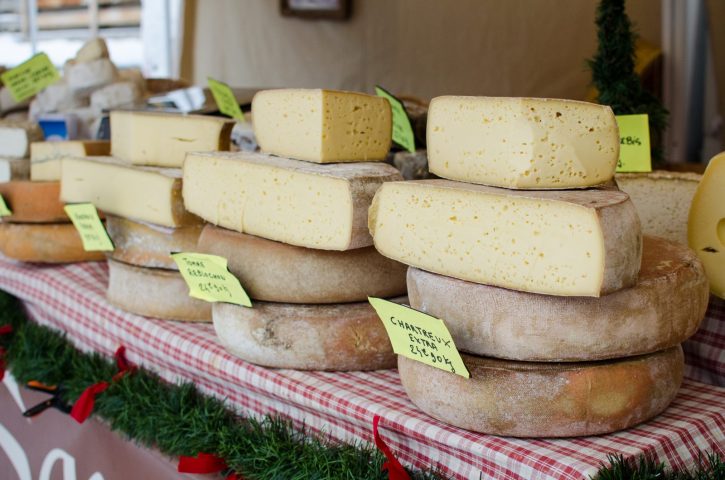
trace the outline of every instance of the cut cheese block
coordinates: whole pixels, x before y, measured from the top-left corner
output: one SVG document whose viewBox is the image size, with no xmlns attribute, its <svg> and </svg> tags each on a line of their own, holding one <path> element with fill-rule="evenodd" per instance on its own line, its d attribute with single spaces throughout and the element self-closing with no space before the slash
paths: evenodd
<svg viewBox="0 0 725 480">
<path fill-rule="evenodd" d="M 592 186 L 606 182 L 613 177 L 618 159 L 620 141 L 617 123 L 610 107 L 577 101 L 533 98 L 443 96 L 432 99 L 428 113 L 427 140 L 429 167 L 431 172 L 444 178 L 481 184 L 524 189 L 562 189 Z"/>
<path fill-rule="evenodd" d="M 321 165 L 248 152 L 230 153 L 189 153 L 185 164 L 183 194 L 186 208 L 211 223 L 233 230 L 304 247 L 329 250 L 347 250 L 371 245 L 372 241 L 366 226 L 368 208 L 375 192 L 383 182 L 402 179 L 397 170 L 390 165 L 377 163 L 360 163 L 337 165 Z"/>
<path fill-rule="evenodd" d="M 147 268 L 129 265 L 109 259 L 109 281 L 107 293 L 107 298 L 110 303 L 125 311 L 144 316 L 172 320 L 196 322 L 211 322 L 211 303 L 190 297 L 187 285 L 179 272 L 168 270 Z"/>
<path fill-rule="evenodd" d="M 661 350 L 681 343 L 695 333 L 706 312 L 709 298 L 708 282 L 701 263 L 690 249 L 681 244 L 653 237 L 645 237 L 642 264 L 637 285 L 600 298 L 580 297 L 560 297 L 522 292 L 468 282 L 412 268 L 408 271 L 408 294 L 413 308 L 443 319 L 459 349 L 479 355 L 525 361 L 588 361 L 633 356 Z"/>
<path fill-rule="evenodd" d="M 0 183 L 0 193 L 13 214 L 2 218 L 2 222 L 39 223 L 59 223 L 70 222 L 64 210 L 64 204 L 59 200 L 60 182 L 11 181 L 6 183 Z"/>
<path fill-rule="evenodd" d="M 86 158 L 66 158 L 62 161 L 61 200 L 68 203 L 92 202 L 97 208 L 108 213 L 169 227 L 175 227 L 200 224 L 201 220 L 184 209 L 181 193 L 181 170 L 131 166 L 122 163 L 111 157 L 90 157 Z"/>
<path fill-rule="evenodd" d="M 694 196 L 689 214 L 688 227 L 688 239 L 689 245 L 697 254 L 704 264 L 705 270 L 710 283 L 711 292 L 721 298 L 725 298 L 725 151 L 711 159 Z"/>
<path fill-rule="evenodd" d="M 339 371 L 372 370 L 394 368 L 396 361 L 391 345 L 382 322 L 368 302 L 328 305 L 293 305 L 281 303 L 255 302 L 252 309 L 231 304 L 217 303 L 213 305 L 213 320 L 215 329 L 221 343 L 232 354 L 252 363 L 268 367 L 304 370 L 335 370 Z M 403 298 L 394 301 L 402 302 Z"/>
<path fill-rule="evenodd" d="M 141 99 L 141 92 L 137 84 L 130 81 L 114 83 L 97 90 L 92 93 L 90 99 L 90 106 L 98 111 L 108 110 L 113 108 L 124 107 L 131 107 L 138 103 Z"/>
<path fill-rule="evenodd" d="M 74 226 L 70 223 L 60 224 L 31 224 L 1 223 L 0 228 L 0 250 L 6 257 L 25 262 L 50 263 L 69 263 L 89 261 L 100 261 L 105 259 L 103 252 L 84 252 L 80 236 Z"/>
<path fill-rule="evenodd" d="M 92 92 L 106 85 L 113 83 L 118 77 L 118 73 L 113 63 L 108 58 L 98 58 L 98 59 L 82 62 L 68 61 L 64 67 L 64 80 L 67 84 L 72 94 L 77 97 L 88 96 Z"/>
<path fill-rule="evenodd" d="M 78 51 L 75 57 L 75 62 L 87 62 L 109 57 L 108 47 L 107 46 L 105 40 L 99 37 L 94 37 L 85 42 Z"/>
<path fill-rule="evenodd" d="M 642 226 L 643 234 L 658 236 L 687 245 L 687 221 L 691 203 L 702 176 L 696 173 L 682 172 L 654 171 L 650 173 L 627 173 L 617 174 L 615 178 L 620 189 L 629 195 L 637 210 Z"/>
<path fill-rule="evenodd" d="M 5 121 L 0 121 L 0 157 L 23 158 L 29 156 L 30 146 L 31 142 L 43 140 L 43 133 L 38 124 L 31 122 Z"/>
<path fill-rule="evenodd" d="M 30 176 L 33 181 L 53 181 L 60 180 L 61 170 L 61 158 L 68 157 L 105 156 L 110 154 L 110 141 L 74 141 L 32 142 L 30 149 Z"/>
<path fill-rule="evenodd" d="M 30 169 L 30 161 L 26 158 L 0 158 L 0 183 L 15 180 L 28 180 Z"/>
<path fill-rule="evenodd" d="M 217 117 L 194 115 L 184 115 L 169 113 L 122 111 L 110 112 L 112 155 L 128 162 L 140 165 L 152 165 L 166 167 L 182 167 L 187 152 L 229 150 L 231 131 L 234 124 L 233 120 Z"/>
<path fill-rule="evenodd" d="M 252 105 L 254 131 L 261 150 L 271 154 L 319 163 L 379 161 L 384 160 L 391 146 L 392 120 L 390 104 L 385 98 L 359 93 L 325 90 L 280 89 L 260 91 L 254 97 Z"/>
<path fill-rule="evenodd" d="M 625 429 L 650 419 L 664 410 L 676 396 L 683 377 L 684 357 L 680 345 L 669 349 L 648 355 L 603 362 L 558 364 L 550 363 L 519 362 L 464 355 L 463 360 L 470 373 L 469 380 L 399 355 L 398 368 L 402 384 L 413 403 L 426 413 L 439 420 L 463 429 L 489 434 L 516 437 L 564 437 L 597 435 Z"/>
<path fill-rule="evenodd" d="M 108 216 L 106 223 L 106 228 L 115 248 L 110 254 L 111 258 L 128 264 L 146 267 L 159 268 L 178 270 L 178 267 L 170 255 L 171 252 L 197 252 L 197 242 L 202 230 L 202 225 L 193 225 L 174 229 L 146 223 L 141 223 L 115 216 Z"/>
<path fill-rule="evenodd" d="M 303 248 L 207 225 L 199 239 L 198 251 L 221 256 L 228 260 L 228 268 L 240 281 L 245 290 L 252 299 L 276 302 L 317 304 L 324 303 L 338 303 L 366 301 L 369 296 L 384 298 L 406 294 L 406 267 L 379 254 L 372 246 L 346 251 L 332 251 Z"/>
<path fill-rule="evenodd" d="M 625 193 L 613 190 L 516 191 L 444 180 L 419 180 L 384 184 L 376 195 L 370 210 L 369 226 L 377 249 L 384 255 L 409 265 L 468 281 L 537 293 L 572 296 L 598 296 L 635 285 L 640 266 L 642 237 L 635 208 Z"/>
</svg>

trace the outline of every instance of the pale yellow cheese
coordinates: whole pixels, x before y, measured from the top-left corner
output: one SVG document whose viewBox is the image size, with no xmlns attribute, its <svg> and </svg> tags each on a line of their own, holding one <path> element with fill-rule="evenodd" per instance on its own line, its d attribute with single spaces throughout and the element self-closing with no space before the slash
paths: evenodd
<svg viewBox="0 0 725 480">
<path fill-rule="evenodd" d="M 231 131 L 235 122 L 228 119 L 218 117 L 152 112 L 140 112 L 116 110 L 110 113 L 112 155 L 133 164 L 169 167 L 182 167 L 187 152 L 229 150 Z"/>
<path fill-rule="evenodd" d="M 105 156 L 110 154 L 110 141 L 96 140 L 98 141 L 55 141 L 33 142 L 30 146 L 30 176 L 32 181 L 55 181 L 60 180 L 61 168 L 61 158 L 67 157 Z"/>
<path fill-rule="evenodd" d="M 23 158 L 29 156 L 30 144 L 35 141 L 39 141 L 43 140 L 43 133 L 38 124 L 31 122 L 0 120 L 0 157 L 15 158 Z"/>
<path fill-rule="evenodd" d="M 577 101 L 530 98 L 444 96 L 432 99 L 428 113 L 427 136 L 429 170 L 440 177 L 479 184 L 525 189 L 562 189 L 592 186 L 609 181 L 614 175 L 619 153 L 619 132 L 611 107 Z"/>
<path fill-rule="evenodd" d="M 390 148 L 392 132 L 392 120 L 390 104 L 383 98 L 360 93 L 313 89 L 282 89 L 261 91 L 256 94 L 252 104 L 254 132 L 261 151 L 281 156 L 319 163 L 378 161 L 384 160 Z"/>
<path fill-rule="evenodd" d="M 377 249 L 384 255 L 411 266 L 469 281 L 536 293 L 595 297 L 634 285 L 640 268 L 642 239 L 639 221 L 634 207 L 626 194 L 615 190 L 519 191 L 441 180 L 421 180 L 385 183 L 376 195 L 370 210 L 369 226 Z"/>
<path fill-rule="evenodd" d="M 184 168 L 183 196 L 186 208 L 211 223 L 232 230 L 303 247 L 330 250 L 346 250 L 372 245 L 372 240 L 367 229 L 367 210 L 375 192 L 383 182 L 402 179 L 399 173 L 393 166 L 381 163 L 360 163 L 333 165 L 321 165 L 248 152 L 231 153 L 229 152 L 189 153 Z"/>
</svg>

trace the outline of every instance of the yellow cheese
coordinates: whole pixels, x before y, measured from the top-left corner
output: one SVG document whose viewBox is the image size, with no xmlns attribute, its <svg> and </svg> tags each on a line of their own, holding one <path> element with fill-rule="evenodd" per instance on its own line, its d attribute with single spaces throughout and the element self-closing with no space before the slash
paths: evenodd
<svg viewBox="0 0 725 480">
<path fill-rule="evenodd" d="M 366 226 L 368 208 L 375 192 L 383 182 L 402 179 L 399 173 L 393 166 L 381 163 L 361 163 L 330 165 L 322 165 L 247 152 L 231 153 L 189 153 L 184 166 L 183 196 L 186 208 L 211 223 L 232 230 L 286 243 L 310 248 L 330 250 L 347 250 L 371 245 L 372 241 Z"/>
<path fill-rule="evenodd" d="M 517 98 L 445 96 L 432 99 L 428 113 L 427 142 L 430 171 L 440 177 L 473 183 L 523 189 L 562 189 L 592 186 L 609 181 L 614 175 L 619 153 L 619 133 L 613 112 L 610 107 L 568 100 Z"/>
<path fill-rule="evenodd" d="M 693 199 L 688 222 L 688 237 L 689 245 L 697 254 L 703 263 L 710 285 L 710 289 L 713 294 L 721 298 L 725 298 L 725 151 L 711 159 Z"/>
<path fill-rule="evenodd" d="M 182 167 L 187 152 L 204 151 L 229 150 L 231 131 L 235 122 L 218 117 L 151 112 L 137 112 L 116 110 L 110 114 L 112 155 L 120 159 L 134 164 L 167 167 Z"/>
<path fill-rule="evenodd" d="M 640 266 L 642 236 L 635 208 L 625 193 L 613 190 L 519 191 L 441 180 L 421 180 L 385 183 L 376 195 L 370 210 L 369 226 L 377 249 L 384 255 L 406 264 L 464 280 L 529 292 L 571 296 L 600 296 L 635 284 Z"/>
<path fill-rule="evenodd" d="M 110 141 L 58 141 L 48 142 L 33 142 L 30 147 L 30 176 L 32 181 L 55 181 L 60 180 L 61 168 L 61 158 L 67 157 L 105 156 L 110 154 Z"/>
<path fill-rule="evenodd" d="M 382 98 L 359 93 L 325 90 L 281 89 L 261 91 L 255 95 L 252 105 L 254 130 L 257 141 L 262 151 L 276 155 L 319 163 L 377 161 L 384 160 L 390 148 L 392 131 L 392 117 L 389 102 Z"/>
</svg>

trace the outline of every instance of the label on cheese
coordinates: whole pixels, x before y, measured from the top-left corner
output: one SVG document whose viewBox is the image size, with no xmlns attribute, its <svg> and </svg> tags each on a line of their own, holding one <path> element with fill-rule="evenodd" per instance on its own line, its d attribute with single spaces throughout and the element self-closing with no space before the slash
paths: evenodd
<svg viewBox="0 0 725 480">
<path fill-rule="evenodd" d="M 48 57 L 45 53 L 39 53 L 17 67 L 2 74 L 0 78 L 15 100 L 21 102 L 31 97 L 55 82 L 60 79 L 59 73 Z"/>
<path fill-rule="evenodd" d="M 390 102 L 392 113 L 392 120 L 393 128 L 392 137 L 394 141 L 407 150 L 411 152 L 415 152 L 415 145 L 414 134 L 409 117 L 402 102 L 380 86 L 376 86 L 375 89 L 378 96 L 385 98 Z"/>
<path fill-rule="evenodd" d="M 378 298 L 369 297 L 369 301 L 382 321 L 389 337 L 395 353 L 440 369 L 468 378 L 469 374 L 449 332 L 442 320 L 402 305 Z"/>
<path fill-rule="evenodd" d="M 220 112 L 230 117 L 242 121 L 246 120 L 233 92 L 229 86 L 210 77 L 208 77 L 208 85 Z"/>
<path fill-rule="evenodd" d="M 91 203 L 67 204 L 64 209 L 66 213 L 71 220 L 81 237 L 83 245 L 85 251 L 113 251 L 114 247 L 99 217 L 95 206 Z"/>
<path fill-rule="evenodd" d="M 617 165 L 616 172 L 652 172 L 649 127 L 647 114 L 638 114 L 636 115 L 620 115 L 615 117 L 619 128 L 620 136 L 620 156 Z"/>
<path fill-rule="evenodd" d="M 2 195 L 0 195 L 0 217 L 12 215 L 12 211 L 8 208 Z"/>
<path fill-rule="evenodd" d="M 187 252 L 188 253 L 175 253 L 171 254 L 189 288 L 189 296 L 210 302 L 225 302 L 252 308 L 251 301 L 236 277 L 229 272 L 226 259 L 222 257 L 213 255 Z"/>
</svg>

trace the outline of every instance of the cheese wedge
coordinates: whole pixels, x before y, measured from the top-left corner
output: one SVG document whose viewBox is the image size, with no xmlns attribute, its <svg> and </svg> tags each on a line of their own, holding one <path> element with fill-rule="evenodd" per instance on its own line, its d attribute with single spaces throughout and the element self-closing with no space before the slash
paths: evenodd
<svg viewBox="0 0 725 480">
<path fill-rule="evenodd" d="M 61 170 L 61 158 L 68 157 L 105 156 L 110 155 L 110 141 L 73 141 L 33 142 L 30 147 L 30 176 L 33 181 L 55 181 L 60 180 Z"/>
<path fill-rule="evenodd" d="M 189 153 L 184 168 L 183 196 L 186 208 L 211 223 L 232 230 L 303 247 L 328 250 L 348 250 L 372 245 L 372 241 L 366 226 L 368 208 L 375 192 L 383 182 L 402 179 L 399 173 L 393 166 L 380 163 L 361 163 L 338 165 L 321 165 L 248 152 L 230 153 Z"/>
<path fill-rule="evenodd" d="M 183 115 L 170 113 L 125 111 L 117 110 L 110 113 L 112 156 L 134 164 L 167 167 L 182 167 L 187 152 L 229 150 L 231 131 L 234 124 L 233 120 L 217 117 L 194 115 Z"/>
<path fill-rule="evenodd" d="M 688 225 L 688 239 L 689 245 L 697 254 L 704 265 L 712 293 L 721 298 L 725 298 L 725 151 L 711 159 L 694 196 L 689 214 Z"/>
<path fill-rule="evenodd" d="M 169 227 L 176 227 L 200 224 L 201 220 L 184 209 L 181 193 L 181 170 L 149 167 L 138 167 L 127 165 L 111 157 L 91 157 L 87 158 L 66 158 L 62 161 L 61 200 L 68 203 L 90 202 L 104 212 Z"/>
<path fill-rule="evenodd" d="M 14 215 L 2 217 L 2 222 L 47 223 L 70 222 L 64 210 L 64 204 L 59 200 L 60 182 L 11 181 L 6 183 L 0 183 L 0 194 Z"/>
<path fill-rule="evenodd" d="M 16 180 L 26 180 L 29 178 L 30 166 L 30 161 L 26 158 L 0 158 L 0 183 Z"/>
<path fill-rule="evenodd" d="M 262 152 L 318 163 L 383 161 L 391 147 L 392 129 L 392 118 L 390 103 L 384 98 L 360 93 L 326 90 L 281 89 L 260 91 L 254 97 L 252 105 L 254 132 Z"/>
<path fill-rule="evenodd" d="M 618 128 L 611 107 L 576 101 L 533 98 L 442 96 L 431 100 L 428 114 L 427 137 L 428 158 L 430 171 L 440 177 L 473 183 L 521 189 L 565 189 L 592 186 L 607 182 L 613 177 L 618 159 L 620 141 Z"/>
<path fill-rule="evenodd" d="M 0 121 L 0 157 L 19 158 L 23 158 L 29 155 L 30 144 L 35 141 L 43 141 L 43 133 L 38 124 L 31 122 L 24 122 L 3 120 L 5 121 Z"/>
<path fill-rule="evenodd" d="M 0 251 L 7 257 L 24 262 L 45 263 L 70 263 L 90 261 L 101 261 L 105 260 L 104 252 L 84 252 L 80 236 L 74 226 L 70 223 L 56 224 L 41 224 L 1 223 L 0 228 Z"/>
<path fill-rule="evenodd" d="M 636 282 L 641 260 L 641 237 L 639 221 L 633 205 L 625 193 L 613 190 L 540 191 L 515 191 L 443 180 L 422 180 L 385 183 L 376 195 L 370 209 L 369 225 L 377 250 L 392 259 L 433 272 L 469 281 L 529 292 L 569 296 L 598 296 L 633 286 Z"/>
</svg>

